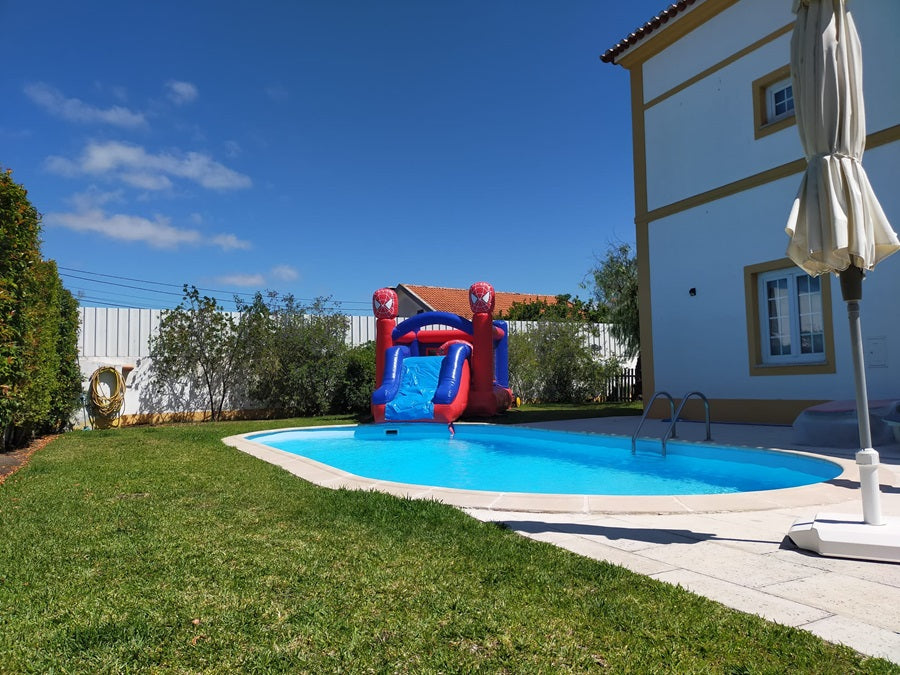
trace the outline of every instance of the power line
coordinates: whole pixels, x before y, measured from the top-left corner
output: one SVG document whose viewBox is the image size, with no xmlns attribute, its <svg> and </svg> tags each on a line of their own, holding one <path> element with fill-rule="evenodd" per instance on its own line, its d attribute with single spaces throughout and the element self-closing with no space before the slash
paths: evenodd
<svg viewBox="0 0 900 675">
<path fill-rule="evenodd" d="M 166 291 L 154 289 L 108 281 L 103 281 L 66 273 L 60 273 L 61 276 L 78 279 L 89 282 L 115 286 L 155 293 L 179 297 L 183 294 L 170 291 Z"/>
<path fill-rule="evenodd" d="M 183 288 L 184 285 L 166 282 L 161 282 L 108 274 L 89 271 L 59 266 L 58 269 L 63 270 L 96 276 L 136 282 L 147 284 L 179 288 Z M 235 295 L 241 295 L 249 297 L 254 297 L 254 293 L 243 292 L 204 288 L 196 287 L 197 290 L 215 293 L 219 293 Z M 176 294 L 181 296 L 181 293 Z"/>
<path fill-rule="evenodd" d="M 98 284 L 110 285 L 153 293 L 179 297 L 183 297 L 183 292 L 168 291 L 98 279 L 90 277 L 100 277 L 151 285 L 183 289 L 184 285 L 167 282 L 162 282 L 97 272 L 68 267 L 58 266 L 58 270 L 66 270 L 66 273 L 60 272 L 60 276 L 67 277 Z M 231 298 L 214 297 L 215 300 L 224 304 L 236 304 L 234 296 L 254 297 L 256 293 L 241 292 L 207 288 L 195 287 L 199 291 L 231 295 Z M 326 304 L 327 308 L 335 309 L 346 305 L 364 307 L 369 305 L 369 301 L 347 301 L 330 299 Z M 300 302 L 314 303 L 317 299 L 295 298 Z M 92 275 L 89 277 L 79 276 L 80 275 Z M 74 272 L 79 274 L 70 274 Z"/>
<path fill-rule="evenodd" d="M 86 295 L 75 296 L 79 301 L 83 300 L 107 307 L 113 307 L 127 309 L 153 309 L 149 307 L 134 307 L 134 304 L 123 304 L 111 301 L 104 298 L 99 298 Z"/>
</svg>

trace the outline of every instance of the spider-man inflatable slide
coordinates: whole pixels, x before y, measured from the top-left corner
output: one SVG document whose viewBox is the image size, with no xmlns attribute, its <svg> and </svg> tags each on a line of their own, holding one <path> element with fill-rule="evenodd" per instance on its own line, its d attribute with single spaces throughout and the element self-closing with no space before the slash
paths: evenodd
<svg viewBox="0 0 900 675">
<path fill-rule="evenodd" d="M 489 417 L 509 408 L 513 399 L 508 380 L 508 328 L 506 322 L 493 320 L 494 292 L 490 283 L 478 282 L 470 287 L 469 298 L 473 316 L 472 321 L 448 312 L 425 312 L 396 324 L 398 297 L 393 289 L 380 289 L 373 294 L 373 308 L 376 319 L 376 388 L 372 396 L 372 412 L 376 422 L 425 421 L 449 423 L 463 415 Z"/>
</svg>

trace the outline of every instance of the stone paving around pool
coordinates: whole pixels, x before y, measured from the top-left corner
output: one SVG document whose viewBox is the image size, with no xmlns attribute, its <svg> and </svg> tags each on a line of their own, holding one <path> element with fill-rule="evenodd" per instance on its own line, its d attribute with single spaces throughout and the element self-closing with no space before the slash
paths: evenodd
<svg viewBox="0 0 900 675">
<path fill-rule="evenodd" d="M 478 519 L 502 523 L 525 536 L 564 547 L 582 555 L 610 562 L 665 582 L 678 585 L 740 611 L 756 614 L 769 620 L 807 630 L 827 640 L 848 645 L 859 652 L 900 663 L 900 565 L 824 557 L 798 549 L 785 536 L 796 519 L 824 511 L 861 515 L 862 510 L 858 484 L 849 480 L 836 502 L 750 511 L 667 514 L 642 514 L 526 513 L 466 508 L 466 512 Z M 742 425 L 713 425 L 713 438 L 720 443 L 804 450 L 791 442 L 791 428 Z M 878 447 L 882 461 L 879 477 L 882 488 L 882 505 L 885 516 L 900 517 L 900 445 Z M 546 428 L 630 434 L 637 422 L 626 417 L 541 424 Z M 702 425 L 679 424 L 683 439 L 703 438 Z M 852 458 L 855 448 L 825 450 L 834 457 Z M 651 424 L 647 422 L 648 436 L 652 435 Z"/>
</svg>

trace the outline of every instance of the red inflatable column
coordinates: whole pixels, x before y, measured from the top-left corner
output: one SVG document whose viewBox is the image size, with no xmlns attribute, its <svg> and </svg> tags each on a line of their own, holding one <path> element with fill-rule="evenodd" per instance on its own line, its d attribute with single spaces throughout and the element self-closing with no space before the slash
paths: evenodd
<svg viewBox="0 0 900 675">
<path fill-rule="evenodd" d="M 469 295 L 470 307 L 473 313 L 473 352 L 471 358 L 471 367 L 472 373 L 467 413 L 480 416 L 491 416 L 496 414 L 496 403 L 493 393 L 494 356 L 493 349 L 493 319 L 492 314 L 495 305 L 494 288 L 486 282 L 477 282 L 470 287 Z"/>
<path fill-rule="evenodd" d="M 395 291 L 389 288 L 383 288 L 376 291 L 373 295 L 373 312 L 376 318 L 376 375 L 375 388 L 380 387 L 382 383 L 386 350 L 393 346 L 392 337 L 392 332 L 396 324 L 398 297 Z"/>
</svg>

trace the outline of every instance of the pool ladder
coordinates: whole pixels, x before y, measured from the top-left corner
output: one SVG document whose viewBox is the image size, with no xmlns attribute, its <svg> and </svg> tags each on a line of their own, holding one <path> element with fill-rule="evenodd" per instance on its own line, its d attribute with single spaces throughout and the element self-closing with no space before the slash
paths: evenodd
<svg viewBox="0 0 900 675">
<path fill-rule="evenodd" d="M 646 418 L 650 411 L 655 400 L 661 396 L 669 400 L 671 422 L 661 440 L 662 456 L 666 456 L 666 443 L 669 438 L 676 438 L 676 428 L 677 422 L 686 403 L 692 397 L 697 397 L 703 400 L 705 412 L 706 434 L 706 441 L 711 441 L 710 411 L 709 402 L 705 395 L 698 391 L 693 391 L 685 394 L 676 411 L 673 397 L 667 392 L 658 390 L 653 396 L 645 409 L 639 424 L 631 439 L 631 450 L 633 455 L 636 451 L 636 442 L 640 431 Z"/>
</svg>

